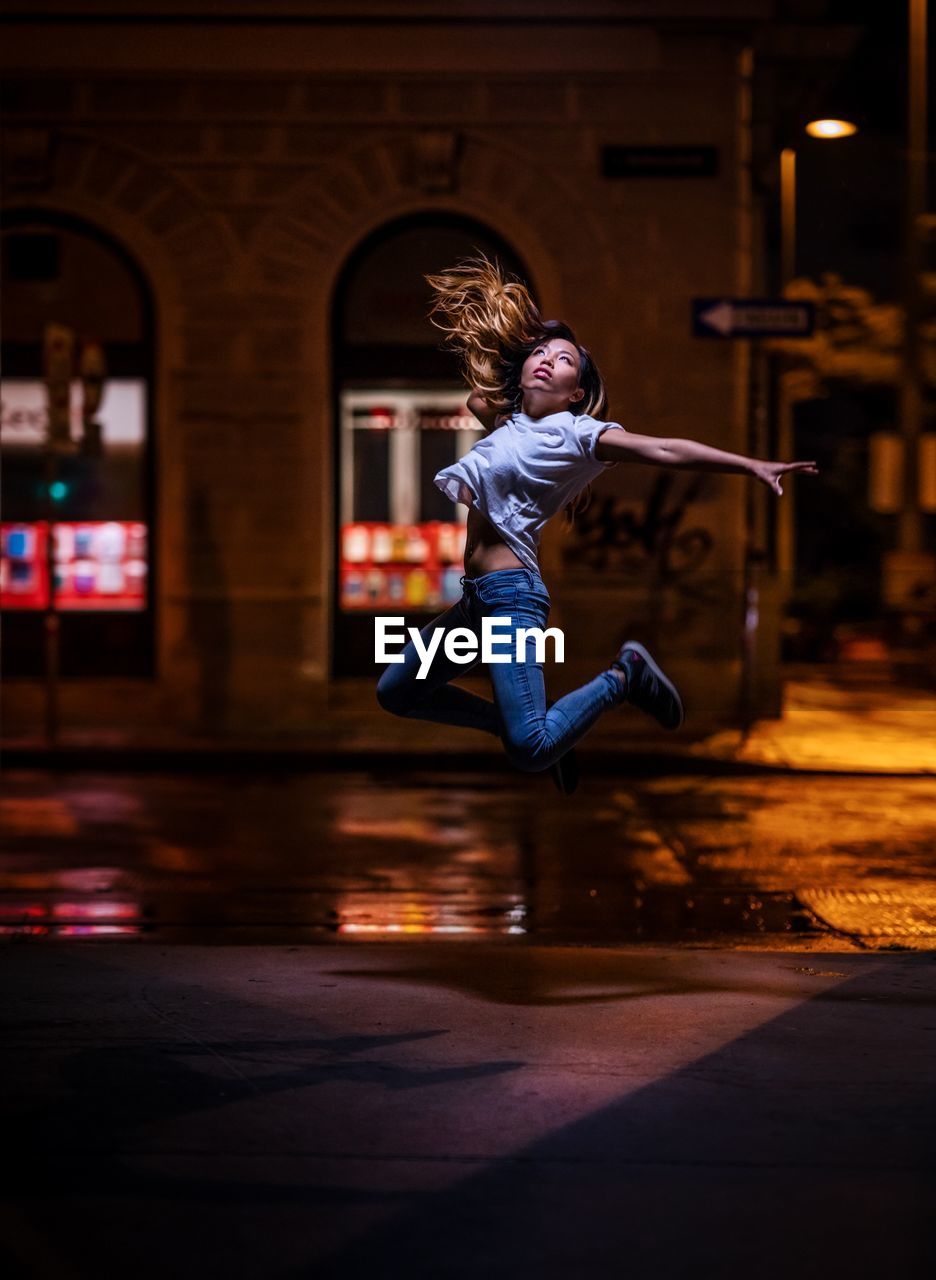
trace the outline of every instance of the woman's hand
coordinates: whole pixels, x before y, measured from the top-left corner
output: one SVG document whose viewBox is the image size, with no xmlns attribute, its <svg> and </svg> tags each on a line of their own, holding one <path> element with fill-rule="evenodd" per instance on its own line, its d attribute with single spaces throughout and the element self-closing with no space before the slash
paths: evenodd
<svg viewBox="0 0 936 1280">
<path fill-rule="evenodd" d="M 786 472 L 803 472 L 809 474 L 818 474 L 818 468 L 815 461 L 797 461 L 786 463 L 763 461 L 754 461 L 752 473 L 776 493 L 782 496 L 783 490 L 779 478 Z"/>
</svg>

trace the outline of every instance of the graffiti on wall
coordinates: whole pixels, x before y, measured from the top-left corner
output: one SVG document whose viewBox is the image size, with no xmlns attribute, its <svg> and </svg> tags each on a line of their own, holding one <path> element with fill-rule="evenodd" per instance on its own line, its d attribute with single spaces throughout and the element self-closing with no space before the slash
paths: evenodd
<svg viewBox="0 0 936 1280">
<path fill-rule="evenodd" d="M 677 585 L 701 569 L 711 553 L 714 539 L 707 529 L 687 523 L 688 512 L 705 484 L 705 477 L 695 476 L 680 490 L 675 476 L 663 472 L 655 480 L 642 508 L 635 509 L 626 499 L 612 495 L 603 495 L 593 499 L 586 510 L 577 517 L 563 551 L 564 562 L 570 566 L 586 566 L 593 569 L 619 571 L 644 577 L 649 573 L 658 582 Z"/>
</svg>

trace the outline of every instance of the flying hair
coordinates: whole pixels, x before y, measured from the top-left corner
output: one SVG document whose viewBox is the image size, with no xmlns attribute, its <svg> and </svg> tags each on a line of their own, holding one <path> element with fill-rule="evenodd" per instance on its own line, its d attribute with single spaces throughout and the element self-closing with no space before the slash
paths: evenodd
<svg viewBox="0 0 936 1280">
<path fill-rule="evenodd" d="M 493 262 L 478 250 L 475 256 L 460 259 L 455 266 L 438 274 L 424 276 L 434 295 L 429 321 L 444 334 L 443 344 L 457 354 L 467 385 L 481 394 L 495 412 L 509 413 L 520 408 L 522 401 L 521 378 L 523 362 L 543 339 L 561 337 L 575 344 L 580 358 L 579 383 L 586 395 L 570 411 L 599 417 L 607 410 L 607 397 L 601 376 L 588 351 L 579 345 L 572 330 L 561 321 L 544 319 L 522 280 L 507 277 L 497 259 Z M 563 508 L 569 524 L 591 499 L 590 484 Z"/>
<path fill-rule="evenodd" d="M 443 343 L 458 354 L 467 383 L 483 394 L 493 407 L 510 409 L 514 398 L 509 395 L 510 367 L 518 353 L 542 335 L 542 318 L 525 285 L 518 281 L 506 279 L 500 265 L 480 255 L 461 259 L 456 266 L 442 273 L 425 277 L 435 296 L 428 318 L 445 335 Z"/>
</svg>

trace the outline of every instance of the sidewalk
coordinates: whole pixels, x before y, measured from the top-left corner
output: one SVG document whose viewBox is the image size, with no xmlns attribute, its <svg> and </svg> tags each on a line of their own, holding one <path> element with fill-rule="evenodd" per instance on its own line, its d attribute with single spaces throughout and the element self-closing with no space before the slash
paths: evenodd
<svg viewBox="0 0 936 1280">
<path fill-rule="evenodd" d="M 740 728 L 727 728 L 695 739 L 684 731 L 672 736 L 661 730 L 641 733 L 634 724 L 598 724 L 577 749 L 582 763 L 595 773 L 616 771 L 625 759 L 629 770 L 693 772 L 759 772 L 852 773 L 874 775 L 936 775 L 936 692 L 879 681 L 858 682 L 846 675 L 810 675 L 787 681 L 783 719 L 757 722 L 746 735 Z M 441 769 L 501 767 L 504 757 L 500 745 L 483 734 L 452 733 L 448 727 L 385 716 L 382 720 L 351 705 L 339 729 L 331 722 L 318 733 L 197 736 L 171 731 L 63 731 L 58 745 L 50 749 L 37 737 L 0 739 L 3 764 L 7 767 L 86 767 L 103 768 L 246 767 L 273 758 L 283 767 L 308 768 L 378 767 L 383 770 L 424 764 Z"/>
<path fill-rule="evenodd" d="M 689 749 L 710 758 L 753 763 L 795 771 L 819 771 L 896 774 L 936 774 L 936 692 L 882 684 L 858 686 L 835 680 L 815 678 L 789 681 L 785 693 L 785 712 L 783 720 L 759 722 L 747 738 L 735 730 L 710 736 L 701 746 Z"/>
</svg>

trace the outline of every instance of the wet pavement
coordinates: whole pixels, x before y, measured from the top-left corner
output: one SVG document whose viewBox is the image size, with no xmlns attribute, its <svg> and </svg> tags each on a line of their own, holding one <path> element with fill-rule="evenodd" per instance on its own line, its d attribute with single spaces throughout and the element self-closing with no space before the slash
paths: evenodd
<svg viewBox="0 0 936 1280">
<path fill-rule="evenodd" d="M 0 1213 L 0 1273 L 14 1278 L 173 1277 L 180 1280 L 575 1278 L 895 1277 L 933 1274 L 936 1128 L 936 778 L 717 774 L 587 776 L 573 797 L 560 797 L 546 776 L 413 768 L 398 761 L 379 770 L 237 770 L 172 773 L 5 771 L 0 915 L 0 1112 L 8 1178 Z"/>
<path fill-rule="evenodd" d="M 263 943 L 449 938 L 464 941 L 510 937 L 520 942 L 653 943 L 771 947 L 925 948 L 936 945 L 936 779 L 789 775 L 735 776 L 587 777 L 573 797 L 559 796 L 546 775 L 395 769 L 380 771 L 234 771 L 191 775 L 6 770 L 0 816 L 6 836 L 0 883 L 0 927 L 6 935 L 51 938 L 133 937 L 154 942 Z"/>
</svg>

